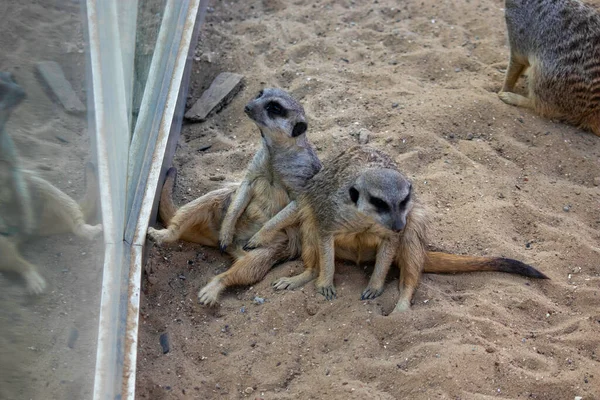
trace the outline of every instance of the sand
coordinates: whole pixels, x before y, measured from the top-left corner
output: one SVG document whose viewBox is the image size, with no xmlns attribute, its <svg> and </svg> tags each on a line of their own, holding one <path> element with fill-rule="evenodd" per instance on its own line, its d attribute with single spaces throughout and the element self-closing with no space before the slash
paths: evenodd
<svg viewBox="0 0 600 400">
<path fill-rule="evenodd" d="M 370 131 L 369 144 L 392 155 L 411 179 L 420 198 L 429 206 L 432 219 L 431 246 L 451 253 L 513 257 L 535 266 L 552 278 L 544 282 L 501 273 L 424 275 L 409 312 L 388 317 L 398 297 L 397 278 L 391 277 L 382 296 L 372 301 L 359 301 L 369 276 L 363 267 L 338 263 L 336 271 L 337 300 L 325 301 L 310 284 L 301 290 L 278 293 L 269 287 L 274 279 L 301 272 L 299 265 L 275 267 L 261 283 L 227 291 L 216 309 L 197 305 L 196 292 L 216 274 L 227 269 L 231 261 L 214 249 L 186 243 L 150 248 L 142 298 L 137 397 L 151 399 L 292 399 L 483 399 L 487 398 L 600 399 L 600 187 L 600 137 L 504 104 L 497 97 L 508 55 L 502 0 L 441 1 L 266 0 L 262 1 L 212 1 L 195 57 L 188 107 L 222 70 L 246 75 L 246 85 L 229 106 L 203 123 L 184 125 L 174 163 L 180 173 L 176 196 L 179 205 L 240 177 L 259 142 L 258 129 L 243 115 L 243 107 L 262 87 L 275 86 L 289 90 L 303 103 L 309 118 L 309 135 L 322 160 L 357 142 L 360 128 Z M 163 355 L 158 336 L 168 332 L 172 349 Z M 255 295 L 265 299 L 264 304 L 254 304 Z"/>
<path fill-rule="evenodd" d="M 23 257 L 36 265 L 48 284 L 47 292 L 39 296 L 28 296 L 22 281 L 0 275 L 0 399 L 14 400 L 29 399 L 64 399 L 69 400 L 90 399 L 93 385 L 103 252 L 100 240 L 94 244 L 73 235 L 58 235 L 28 242 L 22 248 Z M 3 21 L 0 27 L 0 70 L 12 72 L 28 97 L 14 112 L 6 127 L 15 142 L 21 156 L 23 167 L 33 171 L 76 199 L 82 195 L 84 190 L 83 164 L 90 158 L 86 115 L 70 115 L 50 96 L 35 75 L 35 63 L 41 61 L 55 61 L 60 64 L 79 97 L 85 104 L 85 58 L 80 10 L 78 2 L 58 0 L 20 1 L 7 0 L 0 2 L 0 11 Z"/>
</svg>

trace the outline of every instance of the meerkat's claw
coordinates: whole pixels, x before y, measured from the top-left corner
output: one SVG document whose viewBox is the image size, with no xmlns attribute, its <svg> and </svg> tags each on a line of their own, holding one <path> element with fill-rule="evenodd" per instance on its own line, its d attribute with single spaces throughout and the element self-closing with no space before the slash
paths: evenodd
<svg viewBox="0 0 600 400">
<path fill-rule="evenodd" d="M 373 299 L 379 296 L 383 293 L 383 288 L 381 288 L 377 289 L 369 287 L 365 289 L 361 295 L 361 300 L 366 300 Z"/>
<path fill-rule="evenodd" d="M 28 271 L 24 276 L 27 285 L 27 289 L 29 293 L 36 295 L 43 293 L 47 285 L 45 279 L 36 271 Z"/>
<path fill-rule="evenodd" d="M 321 294 L 327 299 L 325 300 L 332 300 L 337 298 L 336 290 L 334 286 L 332 285 L 327 285 L 329 286 L 317 287 L 317 291 Z"/>
<path fill-rule="evenodd" d="M 228 246 L 227 244 L 224 244 L 220 242 L 219 245 L 220 252 L 222 255 L 225 254 Z"/>
<path fill-rule="evenodd" d="M 293 289 L 292 284 L 291 278 L 280 278 L 272 283 L 272 287 L 276 290 L 289 290 Z"/>
<path fill-rule="evenodd" d="M 243 250 L 248 251 L 250 251 L 256 249 L 256 246 L 251 245 L 250 243 L 246 243 L 243 247 Z"/>
</svg>

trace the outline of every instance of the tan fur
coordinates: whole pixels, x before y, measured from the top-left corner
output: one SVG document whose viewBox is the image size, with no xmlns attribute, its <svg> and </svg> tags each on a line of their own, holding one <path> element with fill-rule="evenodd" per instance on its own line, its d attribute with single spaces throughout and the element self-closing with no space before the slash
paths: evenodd
<svg viewBox="0 0 600 400">
<path fill-rule="evenodd" d="M 294 194 L 320 169 L 321 164 L 305 134 L 307 124 L 302 106 L 281 89 L 266 89 L 246 105 L 245 111 L 261 131 L 261 146 L 247 168 L 244 178 L 241 183 L 211 192 L 176 210 L 171 197 L 175 170 L 170 170 L 162 190 L 159 213 L 168 228 L 160 230 L 149 228 L 148 236 L 158 243 L 170 242 L 180 239 L 220 248 L 234 258 L 234 263 L 229 270 L 217 276 L 198 293 L 200 304 L 214 305 L 223 289 L 233 285 L 250 284 L 262 278 L 274 264 L 298 254 L 300 246 L 297 229 L 284 229 L 275 231 L 268 247 L 247 251 L 243 248 L 261 227 L 286 207 L 293 200 Z M 275 102 L 280 107 L 281 115 L 272 109 Z"/>
<path fill-rule="evenodd" d="M 31 205 L 33 212 L 35 224 L 31 232 L 26 232 L 10 222 L 19 220 L 18 208 L 12 201 L 0 202 L 4 219 L 11 215 L 16 217 L 7 222 L 5 228 L 10 232 L 5 232 L 5 236 L 0 236 L 0 271 L 7 271 L 16 272 L 22 275 L 30 292 L 37 294 L 42 292 L 46 286 L 46 282 L 38 272 L 36 267 L 22 258 L 18 251 L 18 245 L 33 236 L 45 236 L 63 233 L 71 233 L 90 240 L 98 236 L 102 231 L 102 225 L 93 226 L 86 223 L 86 216 L 91 217 L 96 211 L 98 195 L 97 190 L 97 184 L 91 164 L 87 164 L 86 171 L 87 190 L 80 204 L 47 181 L 31 173 L 23 171 L 24 180 L 32 201 Z M 7 228 L 12 225 L 12 230 Z"/>
<path fill-rule="evenodd" d="M 400 183 L 393 186 L 388 179 L 377 183 L 373 176 L 393 175 L 397 168 L 391 159 L 381 152 L 365 147 L 356 146 L 338 155 L 313 178 L 304 192 L 299 194 L 297 216 L 288 216 L 287 223 L 279 223 L 279 227 L 292 226 L 297 219 L 301 220 L 302 243 L 302 258 L 306 269 L 300 275 L 278 279 L 273 285 L 275 289 L 293 289 L 301 286 L 318 276 L 316 284 L 318 291 L 329 299 L 334 298 L 336 294 L 333 283 L 334 267 L 334 258 L 357 262 L 375 262 L 375 268 L 368 285 L 361 295 L 363 299 L 375 298 L 382 293 L 385 279 L 391 265 L 396 265 L 400 270 L 399 290 L 401 295 L 393 312 L 400 312 L 408 309 L 422 272 L 448 273 L 474 271 L 504 271 L 545 278 L 543 274 L 525 264 L 509 259 L 462 256 L 426 251 L 428 219 L 424 208 L 412 194 L 402 196 L 399 191 L 406 191 L 407 182 L 398 171 L 396 180 Z M 389 220 L 381 217 L 381 212 L 371 213 L 363 206 L 364 211 L 358 211 L 359 203 L 354 204 L 347 190 L 358 185 L 354 182 L 361 182 L 363 190 L 378 193 L 382 198 L 391 199 L 397 203 L 405 198 L 406 206 L 397 210 L 400 216 L 407 211 L 406 224 L 398 234 L 392 230 Z"/>
<path fill-rule="evenodd" d="M 510 57 L 503 87 L 498 96 L 507 104 L 533 109 L 542 116 L 560 119 L 600 135 L 600 13 L 592 7 L 584 4 L 578 0 L 506 0 L 506 20 L 510 45 Z M 526 69 L 528 77 L 526 96 L 514 93 L 516 82 Z"/>
</svg>

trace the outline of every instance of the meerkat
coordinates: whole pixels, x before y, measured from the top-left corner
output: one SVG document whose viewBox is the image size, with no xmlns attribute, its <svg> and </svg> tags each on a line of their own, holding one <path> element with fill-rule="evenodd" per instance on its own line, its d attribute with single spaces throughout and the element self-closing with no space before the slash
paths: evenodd
<svg viewBox="0 0 600 400">
<path fill-rule="evenodd" d="M 248 103 L 244 110 L 247 115 L 257 126 L 261 134 L 261 145 L 248 167 L 241 183 L 213 191 L 183 206 L 177 210 L 172 199 L 172 190 L 176 174 L 173 168 L 169 170 L 161 194 L 159 214 L 167 228 L 160 230 L 149 228 L 148 237 L 158 243 L 172 242 L 179 239 L 219 248 L 233 257 L 235 261 L 229 270 L 215 277 L 198 294 L 200 304 L 213 305 L 222 291 L 229 286 L 249 284 L 261 279 L 275 263 L 299 254 L 298 229 L 289 229 L 277 232 L 268 246 L 249 251 L 243 249 L 250 238 L 266 223 L 285 208 L 294 198 L 294 194 L 302 190 L 306 182 L 320 170 L 321 164 L 312 145 L 306 135 L 307 127 L 306 116 L 302 105 L 283 90 L 270 88 L 260 91 L 257 97 Z"/>
<path fill-rule="evenodd" d="M 90 163 L 86 166 L 86 178 L 87 190 L 80 204 L 47 181 L 21 168 L 15 147 L 4 126 L 12 110 L 24 99 L 25 95 L 9 73 L 0 73 L 0 141 L 2 145 L 0 151 L 0 272 L 14 272 L 22 276 L 29 291 L 34 294 L 39 294 L 45 289 L 46 283 L 35 266 L 24 259 L 20 254 L 18 248 L 20 244 L 33 236 L 45 236 L 54 234 L 72 232 L 79 236 L 89 239 L 96 237 L 102 230 L 101 224 L 93 226 L 86 223 L 96 212 L 97 202 L 97 185 L 95 171 Z"/>
<path fill-rule="evenodd" d="M 437 252 L 428 252 L 426 248 L 428 220 L 424 206 L 418 201 L 410 181 L 400 173 L 396 164 L 389 156 L 372 148 L 355 146 L 335 157 L 315 176 L 297 196 L 295 211 L 282 216 L 276 221 L 271 221 L 271 226 L 281 229 L 286 229 L 300 221 L 301 226 L 302 248 L 301 252 L 306 271 L 294 277 L 280 279 L 272 283 L 275 289 L 293 289 L 301 286 L 317 277 L 316 289 L 328 299 L 335 298 L 336 292 L 333 283 L 335 258 L 357 262 L 375 262 L 375 267 L 367 287 L 361 295 L 361 299 L 372 299 L 382 294 L 385 279 L 391 265 L 395 264 L 400 270 L 400 298 L 393 312 L 403 311 L 408 309 L 422 272 L 447 273 L 478 271 L 498 271 L 514 273 L 537 278 L 547 278 L 544 274 L 521 262 L 512 259 L 465 256 L 461 256 Z M 269 240 L 272 232 L 263 230 L 262 237 Z M 261 245 L 256 239 L 254 245 Z"/>
<path fill-rule="evenodd" d="M 600 137 L 600 11 L 577 0 L 505 0 L 505 15 L 510 47 L 510 56 L 503 86 L 498 96 L 507 104 L 529 108 L 546 117 L 559 119 L 593 132 Z M 515 85 L 520 76 L 527 68 L 528 74 L 527 97 L 514 93 Z"/>
</svg>

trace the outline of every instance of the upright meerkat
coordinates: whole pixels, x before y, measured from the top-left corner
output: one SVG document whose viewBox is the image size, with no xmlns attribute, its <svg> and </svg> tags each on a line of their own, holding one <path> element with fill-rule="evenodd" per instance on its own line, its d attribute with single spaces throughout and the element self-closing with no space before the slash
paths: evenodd
<svg viewBox="0 0 600 400">
<path fill-rule="evenodd" d="M 45 236 L 53 234 L 72 232 L 79 236 L 92 239 L 102 231 L 101 225 L 91 226 L 85 222 L 95 214 L 97 203 L 97 185 L 95 172 L 90 163 L 86 167 L 86 193 L 80 204 L 47 181 L 30 172 L 21 169 L 16 150 L 4 127 L 6 121 L 11 112 L 25 97 L 24 92 L 14 81 L 9 73 L 0 73 L 0 157 L 0 271 L 18 273 L 23 277 L 30 292 L 36 294 L 41 293 L 47 285 L 35 266 L 24 259 L 18 251 L 19 244 L 33 236 Z"/>
<path fill-rule="evenodd" d="M 506 103 L 533 109 L 544 117 L 562 119 L 569 123 L 591 131 L 600 137 L 600 12 L 578 0 L 505 0 L 505 14 L 510 46 L 510 57 L 503 87 L 498 96 Z M 528 95 L 523 96 L 513 92 L 516 82 L 526 68 L 528 72 Z"/>
<path fill-rule="evenodd" d="M 276 289 L 293 289 L 301 286 L 318 276 L 316 284 L 319 292 L 329 299 L 336 296 L 333 280 L 335 258 L 357 262 L 375 262 L 375 268 L 368 285 L 362 294 L 361 299 L 373 299 L 382 293 L 385 279 L 391 265 L 395 264 L 400 270 L 400 298 L 394 311 L 402 311 L 408 308 L 422 272 L 443 273 L 478 271 L 498 271 L 514 273 L 537 278 L 547 277 L 532 267 L 512 259 L 463 256 L 426 251 L 428 221 L 424 208 L 417 199 L 410 181 L 400 173 L 395 162 L 385 154 L 369 147 L 355 146 L 335 157 L 308 183 L 297 199 L 297 212 L 288 214 L 271 223 L 280 230 L 300 221 L 302 237 L 302 257 L 306 270 L 295 277 L 278 279 L 273 285 Z M 271 231 L 262 231 L 262 238 L 270 240 Z"/>
<path fill-rule="evenodd" d="M 229 270 L 217 276 L 199 292 L 200 304 L 214 304 L 222 290 L 233 285 L 250 284 L 262 278 L 274 264 L 299 253 L 298 229 L 289 229 L 277 232 L 268 246 L 250 251 L 243 248 L 251 237 L 269 220 L 283 210 L 294 199 L 294 194 L 302 190 L 306 182 L 320 170 L 321 164 L 313 147 L 306 137 L 307 125 L 303 106 L 281 89 L 265 89 L 254 99 L 247 104 L 244 111 L 255 123 L 261 132 L 261 146 L 247 168 L 244 179 L 240 184 L 213 191 L 189 203 L 177 210 L 172 201 L 172 189 L 176 170 L 170 170 L 162 190 L 159 213 L 167 228 L 160 230 L 149 228 L 148 234 L 151 239 L 159 243 L 175 241 L 180 238 L 189 241 L 220 248 L 236 259 Z"/>
</svg>

